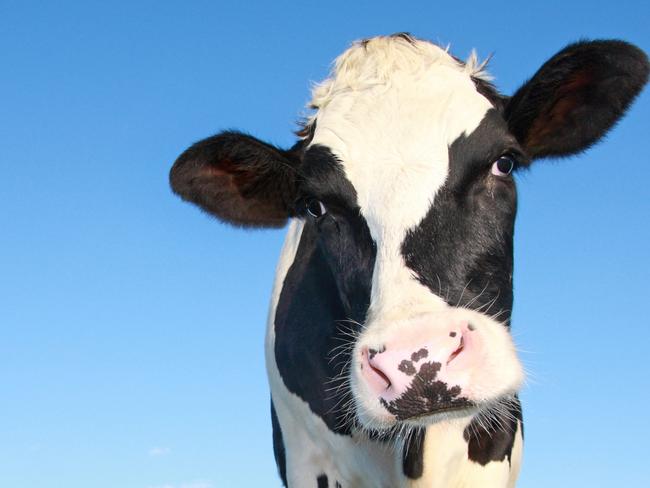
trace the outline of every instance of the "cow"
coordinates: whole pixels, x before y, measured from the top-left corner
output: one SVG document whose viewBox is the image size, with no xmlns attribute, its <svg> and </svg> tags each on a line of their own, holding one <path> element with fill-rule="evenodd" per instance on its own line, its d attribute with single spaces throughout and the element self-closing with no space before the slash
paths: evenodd
<svg viewBox="0 0 650 488">
<path fill-rule="evenodd" d="M 171 189 L 181 197 L 223 221 L 242 227 L 282 227 L 289 223 L 272 294 L 265 346 L 275 458 L 283 485 L 293 488 L 407 487 L 514 487 L 522 457 L 523 423 L 518 395 L 524 376 L 510 333 L 513 265 L 513 232 L 517 198 L 513 175 L 528 168 L 534 160 L 574 155 L 596 143 L 623 115 L 648 80 L 649 61 L 643 50 L 620 40 L 581 41 L 568 45 L 549 60 L 510 97 L 499 93 L 474 53 L 463 63 L 446 49 L 404 33 L 357 41 L 336 60 L 330 76 L 312 90 L 311 115 L 302 124 L 294 147 L 284 150 L 240 132 L 226 131 L 197 142 L 179 156 L 170 172 Z"/>
</svg>

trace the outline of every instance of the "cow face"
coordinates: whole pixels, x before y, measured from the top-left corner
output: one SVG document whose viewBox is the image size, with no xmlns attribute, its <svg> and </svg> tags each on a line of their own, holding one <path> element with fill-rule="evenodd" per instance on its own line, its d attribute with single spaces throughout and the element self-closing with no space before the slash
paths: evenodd
<svg viewBox="0 0 650 488">
<path fill-rule="evenodd" d="M 569 46 L 548 61 L 511 99 L 498 94 L 476 62 L 460 63 L 440 47 L 402 35 L 372 39 L 355 45 L 338 59 L 332 76 L 315 89 L 312 104 L 315 112 L 294 148 L 284 151 L 237 132 L 223 133 L 197 143 L 179 157 L 171 172 L 171 186 L 181 197 L 228 222 L 245 226 L 282 226 L 289 216 L 303 221 L 297 256 L 285 279 L 275 317 L 275 361 L 287 388 L 307 402 L 335 430 L 349 430 L 351 424 L 382 431 L 398 424 L 422 425 L 446 418 L 499 408 L 513 397 L 524 377 L 509 332 L 512 297 L 512 244 L 517 195 L 512 173 L 528 166 L 533 159 L 574 154 L 596 142 L 620 118 L 648 78 L 648 59 L 639 49 L 619 41 L 582 42 Z"/>
</svg>

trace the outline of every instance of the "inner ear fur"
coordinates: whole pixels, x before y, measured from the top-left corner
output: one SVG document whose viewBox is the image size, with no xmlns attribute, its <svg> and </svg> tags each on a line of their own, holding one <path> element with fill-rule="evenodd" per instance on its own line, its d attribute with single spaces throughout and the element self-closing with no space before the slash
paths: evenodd
<svg viewBox="0 0 650 488">
<path fill-rule="evenodd" d="M 618 40 L 579 41 L 566 47 L 546 62 L 512 97 L 506 105 L 505 114 L 510 130 L 531 158 L 566 156 L 583 151 L 599 140 L 622 116 L 648 80 L 649 65 L 647 55 L 634 45 Z"/>
<path fill-rule="evenodd" d="M 231 224 L 247 227 L 281 227 L 285 225 L 295 199 L 299 153 L 298 149 L 283 150 L 248 135 L 232 131 L 226 131 L 197 142 L 180 155 L 170 171 L 170 183 L 173 191 L 183 199 L 197 205 L 205 211 Z"/>
</svg>

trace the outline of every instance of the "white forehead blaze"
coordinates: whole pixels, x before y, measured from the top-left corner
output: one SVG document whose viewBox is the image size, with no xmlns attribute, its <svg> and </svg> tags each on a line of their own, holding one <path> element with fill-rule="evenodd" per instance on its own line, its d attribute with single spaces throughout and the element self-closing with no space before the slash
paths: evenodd
<svg viewBox="0 0 650 488">
<path fill-rule="evenodd" d="M 347 177 L 355 188 L 361 210 L 377 246 L 377 256 L 373 278 L 370 315 L 400 314 L 404 307 L 429 309 L 442 306 L 442 300 L 418 283 L 403 261 L 400 249 L 407 231 L 420 223 L 433 203 L 437 192 L 444 184 L 449 171 L 448 147 L 460 136 L 474 131 L 492 105 L 487 99 L 477 92 L 471 76 L 483 76 L 475 62 L 462 65 L 439 47 L 427 42 L 396 37 L 379 37 L 353 46 L 337 60 L 332 77 L 314 89 L 312 104 L 316 109 L 316 127 L 312 143 L 326 146 L 340 159 Z"/>
</svg>

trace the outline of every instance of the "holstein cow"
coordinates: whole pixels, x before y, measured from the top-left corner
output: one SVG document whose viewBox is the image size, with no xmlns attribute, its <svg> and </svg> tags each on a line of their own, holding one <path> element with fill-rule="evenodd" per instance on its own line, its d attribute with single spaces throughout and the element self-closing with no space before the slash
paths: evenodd
<svg viewBox="0 0 650 488">
<path fill-rule="evenodd" d="M 312 112 L 292 149 L 283 150 L 239 132 L 224 132 L 195 143 L 178 158 L 171 171 L 171 186 L 177 194 L 226 222 L 245 227 L 281 227 L 289 220 L 288 236 L 281 255 L 270 310 L 266 346 L 275 456 L 282 481 L 289 487 L 504 487 L 515 485 L 522 453 L 522 416 L 517 394 L 524 376 L 509 331 L 512 305 L 513 233 L 516 205 L 515 172 L 529 167 L 532 160 L 576 154 L 598 141 L 619 119 L 648 80 L 649 62 L 642 50 L 619 40 L 580 42 L 567 46 L 543 65 L 511 98 L 498 93 L 474 55 L 464 64 L 439 46 L 402 34 L 357 42 L 337 59 L 331 76 L 313 90 Z"/>
</svg>

